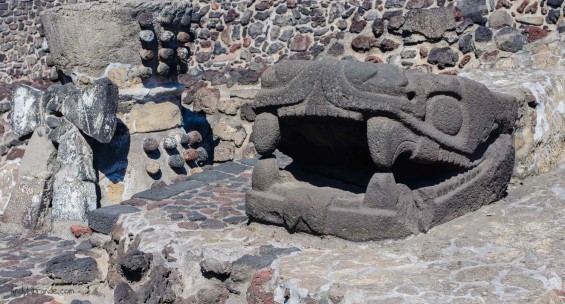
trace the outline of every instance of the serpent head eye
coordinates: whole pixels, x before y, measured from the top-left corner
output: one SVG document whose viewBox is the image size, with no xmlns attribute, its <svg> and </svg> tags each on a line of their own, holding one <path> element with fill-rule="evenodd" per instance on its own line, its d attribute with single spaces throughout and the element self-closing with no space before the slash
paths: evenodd
<svg viewBox="0 0 565 304">
<path fill-rule="evenodd" d="M 443 95 L 437 95 L 432 97 L 427 101 L 426 110 L 426 122 L 431 123 L 435 128 L 444 133 L 450 135 L 454 135 L 458 134 L 463 123 L 463 114 L 459 100 L 451 96 Z"/>
</svg>

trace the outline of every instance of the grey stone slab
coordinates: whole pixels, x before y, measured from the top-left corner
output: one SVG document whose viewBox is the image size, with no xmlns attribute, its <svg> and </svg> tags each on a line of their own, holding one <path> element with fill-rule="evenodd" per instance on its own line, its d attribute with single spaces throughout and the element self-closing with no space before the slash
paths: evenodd
<svg viewBox="0 0 565 304">
<path fill-rule="evenodd" d="M 197 180 L 189 180 L 185 181 L 176 183 L 162 187 L 149 189 L 145 191 L 136 194 L 131 197 L 133 198 L 137 198 L 153 200 L 160 200 L 172 197 L 181 193 L 199 188 L 205 185 L 205 184 Z"/>
<path fill-rule="evenodd" d="M 233 162 L 227 162 L 215 167 L 214 166 L 214 170 L 220 171 L 222 172 L 236 175 L 241 173 L 248 169 L 249 169 L 249 167 Z"/>
<path fill-rule="evenodd" d="M 214 182 L 232 177 L 234 176 L 220 171 L 214 170 L 209 170 L 201 173 L 189 176 L 189 180 L 193 180 L 210 183 L 208 182 Z"/>
<path fill-rule="evenodd" d="M 93 210 L 87 213 L 87 216 L 89 227 L 95 231 L 105 234 L 110 234 L 112 227 L 117 221 L 121 214 L 136 212 L 140 210 L 132 206 L 124 205 L 113 205 Z"/>
</svg>

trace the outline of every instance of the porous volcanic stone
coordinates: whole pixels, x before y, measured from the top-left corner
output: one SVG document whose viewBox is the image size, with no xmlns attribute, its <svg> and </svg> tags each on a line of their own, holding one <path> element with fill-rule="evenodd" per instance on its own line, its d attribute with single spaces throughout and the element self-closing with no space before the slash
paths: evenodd
<svg viewBox="0 0 565 304">
<path fill-rule="evenodd" d="M 159 144 L 157 140 L 155 138 L 149 137 L 150 138 L 145 138 L 143 141 L 143 149 L 146 153 L 150 153 L 154 152 L 159 149 Z"/>
<path fill-rule="evenodd" d="M 495 41 L 498 48 L 503 51 L 513 52 L 513 53 L 518 51 L 522 49 L 524 45 L 524 36 L 517 29 L 510 27 L 506 27 L 497 32 L 495 36 Z"/>
<path fill-rule="evenodd" d="M 455 10 L 452 8 L 447 8 L 441 7 L 439 8 L 410 10 L 406 15 L 404 24 L 402 28 L 405 31 L 411 33 L 419 33 L 430 39 L 441 39 L 445 31 L 455 29 L 456 25 L 455 20 Z"/>
<path fill-rule="evenodd" d="M 136 212 L 140 210 L 132 206 L 126 205 L 112 205 L 93 210 L 87 213 L 88 224 L 91 229 L 98 232 L 105 234 L 110 234 L 112 227 L 117 221 L 121 214 Z"/>
<path fill-rule="evenodd" d="M 47 264 L 46 270 L 47 275 L 57 283 L 62 284 L 86 284 L 98 279 L 100 275 L 98 269 L 96 260 L 92 257 L 78 258 L 72 253 L 68 253 L 54 258 L 48 261 Z"/>
<path fill-rule="evenodd" d="M 427 60 L 429 63 L 437 65 L 441 69 L 448 67 L 452 67 L 456 65 L 459 59 L 459 55 L 448 47 L 442 48 L 434 48 L 431 50 Z"/>
</svg>

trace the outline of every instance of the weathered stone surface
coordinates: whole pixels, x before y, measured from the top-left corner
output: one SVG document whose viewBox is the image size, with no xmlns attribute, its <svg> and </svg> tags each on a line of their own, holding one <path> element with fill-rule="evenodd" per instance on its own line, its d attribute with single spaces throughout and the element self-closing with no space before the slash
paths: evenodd
<svg viewBox="0 0 565 304">
<path fill-rule="evenodd" d="M 50 54 L 54 63 L 67 75 L 77 71 L 96 77 L 101 77 L 109 64 L 118 62 L 123 64 L 142 65 L 141 59 L 138 53 L 140 47 L 138 37 L 140 26 L 137 16 L 149 12 L 159 12 L 165 9 L 172 13 L 166 15 L 172 18 L 171 23 L 179 22 L 185 11 L 189 11 L 190 4 L 177 1 L 173 3 L 169 2 L 149 2 L 125 1 L 120 3 L 119 9 L 116 8 L 116 4 L 102 3 L 85 3 L 62 7 L 57 7 L 47 11 L 42 17 L 42 22 L 49 44 Z M 159 24 L 155 22 L 157 33 L 161 29 Z M 154 34 L 152 40 L 150 36 L 146 40 L 155 41 Z M 155 33 L 147 29 L 144 33 Z M 150 23 L 148 18 L 144 24 Z M 67 35 L 59 35 L 63 31 Z"/>
<path fill-rule="evenodd" d="M 139 300 L 137 295 L 133 290 L 127 283 L 123 282 L 119 284 L 118 284 L 114 290 L 114 292 L 113 299 L 115 304 L 135 304 L 139 303 Z"/>
<path fill-rule="evenodd" d="M 483 16 L 489 11 L 486 4 L 486 0 L 460 0 L 456 2 L 456 7 L 461 11 L 461 15 L 466 19 L 472 20 L 475 24 L 485 25 L 487 19 Z"/>
<path fill-rule="evenodd" d="M 232 160 L 234 159 L 235 155 L 235 147 L 233 143 L 225 141 L 220 141 L 218 145 L 214 148 L 214 161 L 221 162 Z"/>
<path fill-rule="evenodd" d="M 165 130 L 169 130 L 177 127 L 182 124 L 182 118 L 181 111 L 178 105 L 173 102 L 166 101 L 164 102 L 150 102 L 143 104 L 135 104 L 132 108 L 125 122 L 128 128 L 131 133 L 146 133 Z M 159 112 L 159 116 L 155 114 Z"/>
<path fill-rule="evenodd" d="M 193 110 L 196 112 L 202 112 L 208 114 L 213 114 L 217 109 L 218 104 L 220 96 L 220 91 L 216 88 L 211 88 L 206 87 L 199 89 L 196 93 L 194 97 Z"/>
<path fill-rule="evenodd" d="M 41 121 L 42 110 L 40 107 L 43 94 L 40 90 L 34 88 L 26 85 L 18 85 L 14 90 L 11 99 L 12 116 L 10 122 L 11 130 L 19 137 L 21 137 L 32 133 Z"/>
<path fill-rule="evenodd" d="M 85 134 L 103 143 L 108 143 L 113 137 L 116 127 L 117 120 L 116 113 L 118 102 L 118 89 L 117 85 L 107 78 L 102 78 L 83 88 L 79 89 L 55 92 L 55 98 L 62 100 L 62 113 L 66 119 L 71 122 Z"/>
<path fill-rule="evenodd" d="M 132 206 L 122 205 L 115 205 L 111 206 L 108 206 L 97 209 L 92 210 L 87 213 L 88 224 L 90 228 L 97 232 L 105 234 L 109 234 L 111 231 L 113 226 L 118 220 L 120 215 L 126 213 L 130 213 L 139 211 L 140 210 Z"/>
<path fill-rule="evenodd" d="M 404 24 L 402 28 L 405 31 L 411 33 L 419 33 L 431 39 L 440 39 L 446 30 L 455 29 L 456 25 L 455 20 L 455 11 L 451 8 L 445 8 L 422 9 L 410 10 L 406 15 Z"/>
<path fill-rule="evenodd" d="M 522 34 L 516 29 L 511 27 L 506 27 L 497 32 L 495 36 L 495 41 L 498 48 L 503 51 L 513 52 L 514 53 L 522 49 L 524 44 L 524 38 Z"/>
<path fill-rule="evenodd" d="M 54 258 L 47 262 L 46 268 L 45 270 L 48 276 L 54 280 L 57 284 L 85 284 L 93 282 L 98 279 L 100 279 L 100 274 L 98 269 L 96 260 L 92 257 L 78 258 L 72 253 L 68 253 Z"/>
<path fill-rule="evenodd" d="M 513 22 L 513 20 L 512 16 L 508 13 L 504 11 L 494 11 L 489 18 L 489 27 L 496 29 L 502 28 L 506 26 L 512 26 Z"/>
<path fill-rule="evenodd" d="M 246 210 L 250 218 L 284 226 L 290 229 L 319 234 L 329 234 L 356 241 L 403 237 L 420 232 L 489 203 L 503 195 L 511 175 L 514 161 L 513 128 L 517 115 L 517 105 L 514 97 L 490 91 L 480 83 L 450 76 L 436 76 L 406 72 L 389 65 L 327 60 L 313 62 L 288 61 L 275 66 L 263 74 L 262 89 L 255 97 L 254 107 L 259 114 L 254 126 L 254 134 L 264 134 L 269 149 L 256 149 L 263 155 L 255 166 L 252 177 L 252 191 L 246 195 Z M 442 68 L 458 63 L 457 54 L 448 47 L 431 50 L 428 61 Z M 404 108 L 414 101 L 420 109 L 425 109 L 425 121 L 407 125 L 392 117 L 424 115 Z M 280 170 L 276 159 L 270 155 L 275 148 L 293 158 L 292 165 Z M 453 170 L 459 175 L 437 182 L 432 177 L 445 175 L 444 170 Z M 414 166 L 419 166 L 431 175 L 414 177 Z M 490 162 L 487 167 L 471 161 L 467 155 Z M 337 159 L 334 155 L 354 155 L 349 160 Z M 401 153 L 410 153 L 410 161 L 397 157 Z M 485 150 L 479 147 L 490 137 L 492 141 Z M 268 118 L 270 128 L 260 122 L 260 117 Z M 435 164 L 446 164 L 445 169 L 433 170 Z M 360 113 L 387 113 L 386 115 L 371 114 L 367 118 Z M 430 179 L 425 187 L 420 185 L 421 179 Z M 452 141 L 453 136 L 461 136 L 461 142 Z M 346 134 L 337 140 L 335 134 Z M 358 85 L 354 89 L 345 83 Z M 357 138 L 353 134 L 368 134 Z M 496 125 L 498 132 L 491 133 Z M 269 139 L 281 137 L 276 142 Z M 406 87 L 413 88 L 406 94 Z M 262 142 L 255 140 L 256 147 Z"/>
<path fill-rule="evenodd" d="M 448 67 L 454 67 L 457 63 L 459 59 L 458 54 L 446 46 L 445 48 L 435 48 L 431 50 L 429 55 L 427 59 L 428 63 L 435 64 L 441 69 Z"/>
<path fill-rule="evenodd" d="M 54 161 L 57 154 L 55 147 L 44 132 L 44 128 L 39 128 L 32 136 L 28 144 L 27 152 L 22 159 L 21 165 L 19 169 L 19 177 L 15 188 L 11 194 L 10 199 L 2 220 L 8 223 L 14 223 L 29 229 L 40 228 L 44 222 L 44 216 L 47 209 L 51 202 L 53 187 Z"/>
<path fill-rule="evenodd" d="M 52 208 L 52 221 L 55 222 L 65 220 L 86 221 L 86 211 L 96 209 L 97 197 L 94 183 L 98 180 L 93 167 L 93 153 L 89 144 L 84 138 L 78 129 L 73 126 L 61 135 L 56 162 L 58 170 L 54 178 Z"/>
<path fill-rule="evenodd" d="M 138 250 L 134 250 L 119 258 L 118 263 L 123 276 L 131 282 L 136 282 L 140 281 L 150 268 L 153 257 L 151 254 L 144 253 Z"/>
<path fill-rule="evenodd" d="M 491 40 L 492 38 L 492 30 L 484 26 L 479 26 L 475 31 L 475 41 L 480 42 L 487 42 Z"/>
</svg>

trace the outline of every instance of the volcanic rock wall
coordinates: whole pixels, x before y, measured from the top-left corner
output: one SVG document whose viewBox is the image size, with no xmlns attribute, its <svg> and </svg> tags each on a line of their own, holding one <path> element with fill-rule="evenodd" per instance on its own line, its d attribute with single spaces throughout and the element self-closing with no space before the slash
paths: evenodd
<svg viewBox="0 0 565 304">
<path fill-rule="evenodd" d="M 505 81 L 511 83 L 514 69 L 522 69 L 525 78 L 530 68 L 538 75 L 549 69 L 562 69 L 565 50 L 560 31 L 565 30 L 563 1 L 495 0 L 359 0 L 337 1 L 319 0 L 223 1 L 182 1 L 190 6 L 190 23 L 181 38 L 188 51 L 187 72 L 168 84 L 169 95 L 176 99 L 171 103 L 120 103 L 121 119 L 128 130 L 143 125 L 149 127 L 136 133 L 169 129 L 171 121 L 158 118 L 138 120 L 147 113 L 170 114 L 176 120 L 181 117 L 185 130 L 197 130 L 209 140 L 202 148 L 210 155 L 209 161 L 220 162 L 257 155 L 250 137 L 255 114 L 250 104 L 260 85 L 260 74 L 279 60 L 331 58 L 393 64 L 424 72 L 457 74 L 464 70 L 463 76 L 483 81 L 482 70 L 501 70 Z M 75 31 L 69 41 L 70 33 L 63 28 L 60 36 L 50 38 L 51 47 L 46 41 L 44 28 L 39 17 L 45 8 L 68 4 L 73 1 L 46 1 L 0 0 L 0 83 L 9 83 L 22 80 L 33 81 L 39 86 L 48 84 L 49 80 L 80 83 L 93 81 L 89 77 L 106 76 L 119 85 L 122 99 L 134 100 L 144 95 L 134 87 L 141 85 L 148 89 L 145 72 L 158 73 L 158 66 L 166 52 L 155 51 L 149 65 L 145 64 L 151 53 L 141 49 L 144 37 L 137 28 L 121 40 L 117 28 Z M 523 100 L 523 115 L 516 145 L 528 147 L 520 150 L 528 161 L 522 162 L 519 154 L 516 176 L 522 177 L 546 171 L 563 158 L 564 150 L 558 127 L 563 119 L 563 102 L 558 91 L 537 90 L 535 86 L 506 85 L 498 86 L 492 81 L 484 81 L 489 86 L 509 90 L 517 89 Z M 8 125 L 9 112 L 0 119 L 1 131 L 7 134 L 0 143 L 0 175 L 4 176 L 2 188 L 6 189 L 17 172 L 17 163 L 23 153 L 26 140 L 13 137 Z M 109 168 L 100 179 L 104 193 L 116 196 L 110 201 L 117 201 L 141 189 L 131 188 L 120 182 L 127 160 L 105 163 Z M 10 86 L 0 86 L 0 113 L 9 111 L 9 103 L 4 101 Z M 86 29 L 97 29 L 92 25 L 97 19 L 93 17 L 80 24 Z M 116 139 L 115 148 L 138 145 L 127 140 L 121 144 Z M 533 139 L 536 128 L 552 135 Z M 111 2 L 117 11 L 124 9 L 124 2 Z M 139 176 L 155 169 L 141 165 Z M 124 24 L 132 22 L 111 17 L 113 24 Z M 109 57 L 97 57 L 96 53 L 103 48 Z M 165 92 L 151 89 L 143 92 L 161 95 Z M 549 76 L 552 82 L 559 82 L 558 73 Z M 66 49 L 71 50 L 67 55 L 52 51 Z M 0 202 L 6 199 L 7 191 L 0 195 Z M 152 83 L 162 87 L 166 80 Z M 146 185 L 151 180 L 133 185 Z"/>
</svg>

